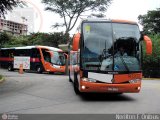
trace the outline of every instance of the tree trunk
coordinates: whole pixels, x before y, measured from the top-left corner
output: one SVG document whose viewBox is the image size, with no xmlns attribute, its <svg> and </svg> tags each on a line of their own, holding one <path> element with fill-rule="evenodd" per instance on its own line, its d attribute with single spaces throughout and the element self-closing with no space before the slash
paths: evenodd
<svg viewBox="0 0 160 120">
<path fill-rule="evenodd" d="M 69 73 L 69 57 L 67 56 L 66 62 L 66 66 L 65 73 L 67 76 Z M 66 36 L 65 40 L 66 38 L 67 43 L 69 43 L 69 35 L 68 31 L 69 33 L 68 28 L 65 33 L 65 38 Z M 69 54 L 69 50 L 68 48 L 67 54 Z"/>
</svg>

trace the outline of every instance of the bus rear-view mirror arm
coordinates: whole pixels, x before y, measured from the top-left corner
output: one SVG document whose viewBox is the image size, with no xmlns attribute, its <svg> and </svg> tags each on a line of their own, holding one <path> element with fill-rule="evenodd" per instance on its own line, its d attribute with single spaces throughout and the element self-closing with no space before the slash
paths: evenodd
<svg viewBox="0 0 160 120">
<path fill-rule="evenodd" d="M 65 57 L 65 59 L 68 59 L 68 54 L 67 53 L 63 53 Z"/>
</svg>

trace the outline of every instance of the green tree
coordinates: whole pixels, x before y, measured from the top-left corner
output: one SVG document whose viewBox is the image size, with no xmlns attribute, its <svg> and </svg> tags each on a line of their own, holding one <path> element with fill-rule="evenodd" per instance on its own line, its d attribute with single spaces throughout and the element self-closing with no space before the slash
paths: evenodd
<svg viewBox="0 0 160 120">
<path fill-rule="evenodd" d="M 28 41 L 29 44 L 32 45 L 43 45 L 55 47 L 58 47 L 59 44 L 66 44 L 67 40 L 67 38 L 70 36 L 61 32 L 56 32 L 54 33 L 33 33 L 29 36 Z"/>
<path fill-rule="evenodd" d="M 42 42 L 44 38 L 46 41 L 48 34 L 49 33 L 43 33 L 37 32 L 39 33 L 31 33 L 31 34 L 28 39 L 28 44 L 31 45 L 43 45 L 43 42 Z"/>
<path fill-rule="evenodd" d="M 58 32 L 54 33 L 31 33 L 31 35 L 25 35 L 15 36 L 10 34 L 2 33 L 0 35 L 0 48 L 1 46 L 4 47 L 15 47 L 24 46 L 39 45 L 43 45 L 47 46 L 58 47 L 59 44 L 66 44 L 67 42 L 67 38 L 69 38 L 69 33 L 68 35 L 63 33 L 64 32 Z"/>
<path fill-rule="evenodd" d="M 143 15 L 140 15 L 138 16 L 139 22 L 143 27 L 144 31 L 145 34 L 160 33 L 160 8 L 159 8 L 155 10 L 148 11 L 147 14 Z"/>
<path fill-rule="evenodd" d="M 11 10 L 15 7 L 25 5 L 23 4 L 25 3 L 19 0 L 0 0 L 0 17 L 3 16 L 4 18 L 4 14 L 8 13 L 6 12 Z"/>
<path fill-rule="evenodd" d="M 43 2 L 47 7 L 44 9 L 53 12 L 60 15 L 61 19 L 62 17 L 64 21 L 63 23 L 57 23 L 54 25 L 52 26 L 56 27 L 65 26 L 65 33 L 67 33 L 72 30 L 81 14 L 85 12 L 90 11 L 94 12 L 97 11 L 101 12 L 101 13 L 106 11 L 112 0 L 42 0 L 42 4 Z M 102 16 L 101 14 L 100 16 Z"/>
<path fill-rule="evenodd" d="M 50 46 L 57 47 L 58 47 L 59 44 L 66 44 L 67 42 L 66 43 L 67 39 L 66 38 L 70 37 L 65 35 L 67 34 L 63 34 L 62 32 L 54 32 L 56 33 L 51 33 L 46 37 L 47 38 L 42 40 L 43 44 Z"/>
<path fill-rule="evenodd" d="M 11 38 L 10 37 L 7 33 L 3 32 L 1 33 L 0 34 L 0 48 L 4 47 L 7 42 L 10 41 Z"/>
<path fill-rule="evenodd" d="M 17 36 L 11 35 L 10 36 L 10 40 L 7 42 L 6 43 L 4 46 L 7 47 L 16 47 L 25 46 L 29 45 L 28 40 L 28 36 L 24 35 Z"/>
</svg>

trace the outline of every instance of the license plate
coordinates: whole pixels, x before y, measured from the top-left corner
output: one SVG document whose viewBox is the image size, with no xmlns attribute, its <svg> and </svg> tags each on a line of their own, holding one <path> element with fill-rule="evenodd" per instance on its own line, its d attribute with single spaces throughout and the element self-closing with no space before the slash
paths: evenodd
<svg viewBox="0 0 160 120">
<path fill-rule="evenodd" d="M 108 91 L 115 91 L 116 92 L 120 90 L 117 88 L 112 87 L 108 87 Z"/>
</svg>

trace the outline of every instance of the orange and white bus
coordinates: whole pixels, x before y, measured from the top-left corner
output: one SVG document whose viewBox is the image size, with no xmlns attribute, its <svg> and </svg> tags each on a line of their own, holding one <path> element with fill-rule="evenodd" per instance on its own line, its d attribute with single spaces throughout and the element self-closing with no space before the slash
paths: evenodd
<svg viewBox="0 0 160 120">
<path fill-rule="evenodd" d="M 147 36 L 140 33 L 139 27 L 136 22 L 129 21 L 123 20 L 118 20 L 96 19 L 87 19 L 82 21 L 79 28 L 78 33 L 74 35 L 73 39 L 69 46 L 71 46 L 69 54 L 70 63 L 69 72 L 69 81 L 74 83 L 74 89 L 76 93 L 87 92 L 95 92 L 118 93 L 124 93 L 128 92 L 131 93 L 135 93 L 139 92 L 141 88 L 142 74 L 141 63 L 142 65 L 142 41 L 146 42 L 146 52 L 148 55 L 152 54 L 152 40 Z"/>
<path fill-rule="evenodd" d="M 60 72 L 64 73 L 65 71 L 65 62 L 66 54 L 60 49 L 52 47 L 46 46 L 25 46 L 23 47 L 19 47 L 5 48 L 1 48 L 0 51 L 0 66 L 6 68 L 10 71 L 15 70 L 13 69 L 18 69 L 20 64 L 22 63 L 23 64 L 23 68 L 26 69 L 37 71 L 38 73 L 47 72 L 53 73 L 56 72 Z"/>
</svg>

